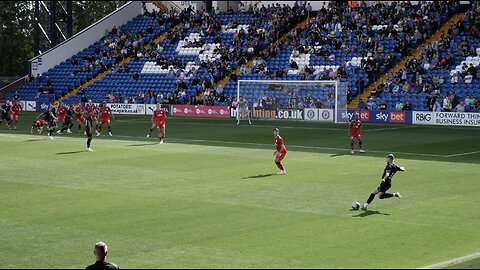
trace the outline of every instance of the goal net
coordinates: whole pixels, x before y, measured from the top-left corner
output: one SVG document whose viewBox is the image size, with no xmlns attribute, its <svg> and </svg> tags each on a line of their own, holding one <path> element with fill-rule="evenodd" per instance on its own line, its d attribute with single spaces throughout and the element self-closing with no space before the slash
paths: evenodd
<svg viewBox="0 0 480 270">
<path fill-rule="evenodd" d="M 241 117 L 246 117 L 245 113 L 248 113 L 252 119 L 282 119 L 305 120 L 314 120 L 314 117 L 337 122 L 346 122 L 347 98 L 346 83 L 335 80 L 329 81 L 313 81 L 261 80 L 237 80 L 237 95 L 235 99 L 237 102 L 239 96 L 248 101 L 248 112 L 243 112 Z M 333 115 L 328 115 L 331 111 Z M 323 117 L 319 114 L 323 112 Z"/>
</svg>

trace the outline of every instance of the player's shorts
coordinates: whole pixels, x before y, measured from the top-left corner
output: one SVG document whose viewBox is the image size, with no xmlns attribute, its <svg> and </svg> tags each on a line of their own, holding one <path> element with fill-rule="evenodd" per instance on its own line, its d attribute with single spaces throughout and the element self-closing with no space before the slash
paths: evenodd
<svg viewBox="0 0 480 270">
<path fill-rule="evenodd" d="M 65 125 L 69 125 L 71 122 L 71 118 L 69 117 L 65 117 L 64 122 Z"/>
<path fill-rule="evenodd" d="M 49 122 L 49 127 L 51 128 L 52 127 L 56 127 L 57 126 L 57 122 L 53 119 L 52 118 Z"/>
<path fill-rule="evenodd" d="M 7 115 L 9 114 L 3 114 L 2 112 L 1 116 L 1 120 L 10 120 L 9 116 Z"/>
<path fill-rule="evenodd" d="M 86 121 L 84 117 L 78 118 L 77 116 L 76 120 L 78 123 L 82 122 L 83 123 L 87 122 Z"/>
<path fill-rule="evenodd" d="M 246 112 L 248 112 L 248 108 L 237 108 L 237 113 Z"/>
<path fill-rule="evenodd" d="M 13 113 L 11 113 L 10 116 L 12 119 L 18 120 L 18 115 Z"/>
<path fill-rule="evenodd" d="M 377 189 L 378 193 L 379 192 L 385 193 L 391 186 L 391 183 L 389 182 L 382 182 L 378 188 Z"/>
<path fill-rule="evenodd" d="M 280 160 L 279 161 L 283 160 L 287 153 L 288 152 L 282 152 L 284 153 L 280 153 L 280 155 L 277 155 L 276 159 Z"/>
<path fill-rule="evenodd" d="M 100 124 L 105 124 L 105 123 L 109 125 L 110 125 L 110 119 L 100 119 Z"/>
<path fill-rule="evenodd" d="M 356 140 L 361 140 L 361 135 L 358 133 L 352 133 L 350 136 L 352 141 L 356 138 L 358 139 Z"/>
<path fill-rule="evenodd" d="M 88 125 L 85 130 L 86 132 L 87 137 L 92 137 L 93 136 L 93 132 L 92 129 L 88 128 Z"/>
<path fill-rule="evenodd" d="M 63 122 L 65 118 L 65 115 L 61 116 L 63 115 L 58 115 L 60 116 L 57 116 L 58 121 L 62 120 Z"/>
<path fill-rule="evenodd" d="M 158 123 L 153 123 L 154 126 L 160 129 L 165 129 L 165 123 L 162 124 Z"/>
</svg>

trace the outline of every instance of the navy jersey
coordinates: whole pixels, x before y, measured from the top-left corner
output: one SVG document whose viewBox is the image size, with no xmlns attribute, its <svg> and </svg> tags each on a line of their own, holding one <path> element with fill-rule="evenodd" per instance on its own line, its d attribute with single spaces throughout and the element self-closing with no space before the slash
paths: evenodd
<svg viewBox="0 0 480 270">
<path fill-rule="evenodd" d="M 65 113 L 65 118 L 67 118 L 71 119 L 75 113 L 73 109 L 71 108 L 69 108 Z"/>
<path fill-rule="evenodd" d="M 90 127 L 93 127 L 93 119 L 91 115 L 87 115 L 86 120 L 86 125 L 87 129 L 90 123 Z"/>
<path fill-rule="evenodd" d="M 392 178 L 398 170 L 399 171 L 400 171 L 400 167 L 392 163 L 393 164 L 387 164 L 384 170 L 382 177 L 382 179 L 384 179 L 386 183 L 390 183 Z M 385 176 L 388 172 L 389 174 L 389 175 L 386 179 Z"/>
<path fill-rule="evenodd" d="M 8 116 L 9 112 L 11 108 L 11 105 L 8 105 L 4 104 L 3 106 L 2 104 L 2 109 L 6 111 L 4 112 L 5 111 L 0 111 L 2 112 L 2 116 Z"/>
<path fill-rule="evenodd" d="M 55 107 L 52 107 L 50 111 L 52 114 L 52 115 L 56 117 L 57 115 L 57 111 Z"/>
</svg>

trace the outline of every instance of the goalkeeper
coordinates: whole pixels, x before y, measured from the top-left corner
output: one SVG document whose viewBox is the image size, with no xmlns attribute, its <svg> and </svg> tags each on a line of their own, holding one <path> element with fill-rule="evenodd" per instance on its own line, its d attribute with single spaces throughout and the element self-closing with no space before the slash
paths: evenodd
<svg viewBox="0 0 480 270">
<path fill-rule="evenodd" d="M 249 124 L 251 124 L 250 116 L 248 112 L 248 101 L 241 96 L 239 96 L 239 99 L 237 103 L 237 126 L 240 122 L 240 120 L 242 116 L 242 112 L 246 112 L 245 113 L 248 117 Z"/>
</svg>

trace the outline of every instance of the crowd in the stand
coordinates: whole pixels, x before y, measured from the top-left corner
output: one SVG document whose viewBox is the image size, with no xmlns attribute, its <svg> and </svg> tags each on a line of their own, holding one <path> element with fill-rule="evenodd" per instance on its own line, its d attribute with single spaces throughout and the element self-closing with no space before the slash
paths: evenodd
<svg viewBox="0 0 480 270">
<path fill-rule="evenodd" d="M 441 90 L 441 85 L 470 84 L 479 79 L 480 74 L 480 70 L 471 63 L 470 64 L 462 63 L 460 71 L 451 72 L 451 76 L 446 78 L 437 71 L 449 70 L 456 65 L 455 61 L 455 57 L 474 57 L 479 56 L 474 45 L 479 46 L 478 41 L 480 37 L 480 3 L 475 3 L 462 19 L 455 24 L 451 24 L 447 32 L 442 33 L 440 37 L 427 45 L 419 56 L 406 62 L 404 69 L 398 70 L 395 74 L 391 73 L 386 82 L 381 81 L 378 87 L 372 90 L 371 97 L 377 97 L 384 93 L 391 93 L 400 95 L 407 93 L 428 93 L 426 104 L 430 111 L 467 111 L 480 109 L 480 96 L 467 95 L 464 100 L 458 100 L 453 91 L 442 95 Z M 471 39 L 477 40 L 476 44 L 471 44 Z M 433 76 L 431 72 L 427 73 L 427 71 L 434 71 Z"/>
</svg>

